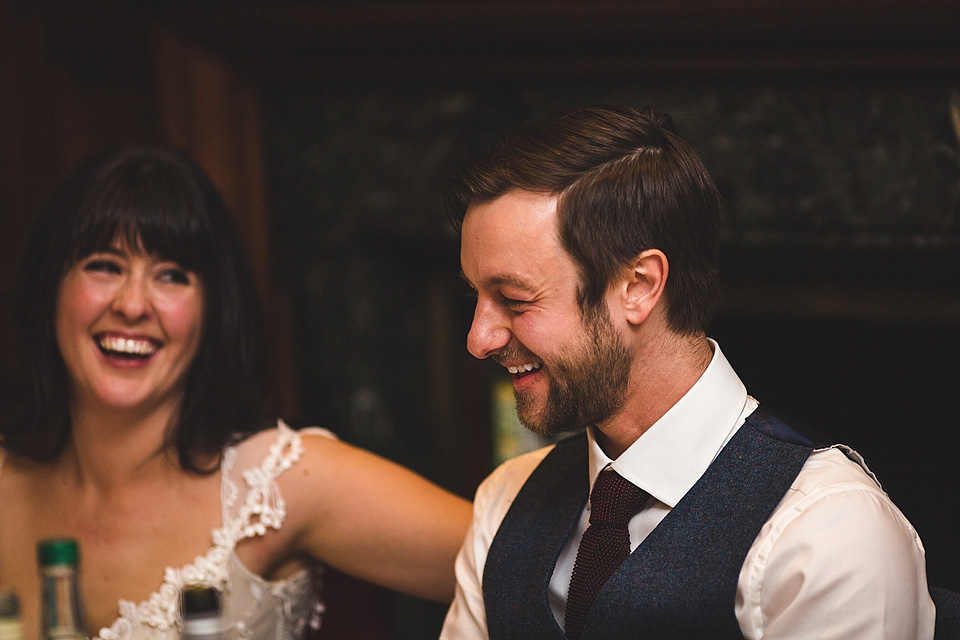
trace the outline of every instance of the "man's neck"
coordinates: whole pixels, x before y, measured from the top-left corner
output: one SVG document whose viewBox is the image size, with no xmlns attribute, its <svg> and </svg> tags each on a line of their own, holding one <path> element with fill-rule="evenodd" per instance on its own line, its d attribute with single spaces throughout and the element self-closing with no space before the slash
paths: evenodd
<svg viewBox="0 0 960 640">
<path fill-rule="evenodd" d="M 594 434 L 598 444 L 610 459 L 615 459 L 640 437 L 686 394 L 702 376 L 712 360 L 713 350 L 705 335 L 687 336 L 669 334 L 662 339 L 646 344 L 635 359 L 625 402 L 621 410 L 609 419 L 595 426 Z"/>
</svg>

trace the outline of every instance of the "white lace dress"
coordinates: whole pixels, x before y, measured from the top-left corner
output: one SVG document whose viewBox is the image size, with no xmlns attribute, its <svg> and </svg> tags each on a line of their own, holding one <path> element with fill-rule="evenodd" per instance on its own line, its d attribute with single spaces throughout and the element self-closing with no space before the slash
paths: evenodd
<svg viewBox="0 0 960 640">
<path fill-rule="evenodd" d="M 308 625 L 317 629 L 323 609 L 319 597 L 319 569 L 305 569 L 281 581 L 267 581 L 247 569 L 236 556 L 235 547 L 240 540 L 262 535 L 269 529 L 279 529 L 285 520 L 286 506 L 275 480 L 282 473 L 297 463 L 303 452 L 301 434 L 332 436 L 329 432 L 319 429 L 295 431 L 280 420 L 276 429 L 256 435 L 236 446 L 225 450 L 222 466 L 221 502 L 224 526 L 212 532 L 212 547 L 207 553 L 182 568 L 166 568 L 161 587 L 146 600 L 138 604 L 127 601 L 119 601 L 119 617 L 111 626 L 100 631 L 99 640 L 171 640 L 179 638 L 179 592 L 185 584 L 203 584 L 215 586 L 223 590 L 224 621 L 227 626 L 226 639 L 271 640 L 290 640 L 301 638 Z"/>
</svg>

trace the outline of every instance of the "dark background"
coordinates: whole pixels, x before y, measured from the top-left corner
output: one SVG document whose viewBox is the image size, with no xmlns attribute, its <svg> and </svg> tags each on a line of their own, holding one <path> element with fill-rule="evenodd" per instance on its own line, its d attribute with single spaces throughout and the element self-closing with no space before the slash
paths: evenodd
<svg viewBox="0 0 960 640">
<path fill-rule="evenodd" d="M 271 379 L 277 410 L 293 424 L 329 426 L 344 438 L 400 461 L 467 496 L 491 467 L 490 388 L 499 373 L 464 350 L 473 303 L 458 276 L 458 241 L 443 212 L 439 194 L 448 173 L 509 128 L 571 105 L 601 103 L 653 104 L 672 113 L 682 134 L 701 152 L 725 199 L 727 218 L 722 247 L 723 301 L 711 333 L 758 400 L 858 448 L 925 541 L 930 582 L 960 591 L 960 560 L 956 551 L 958 475 L 956 389 L 960 380 L 960 50 L 960 5 L 943 2 L 706 2 L 327 2 L 21 2 L 0 0 L 0 353 L 10 354 L 9 307 L 13 265 L 33 212 L 56 181 L 88 154 L 118 144 L 164 142 L 185 147 L 209 170 L 235 211 L 251 251 L 270 322 Z M 325 636 L 332 638 L 434 638 L 444 609 L 333 575 Z M 0 399 L 12 393 L 16 362 L 1 356 Z"/>
</svg>

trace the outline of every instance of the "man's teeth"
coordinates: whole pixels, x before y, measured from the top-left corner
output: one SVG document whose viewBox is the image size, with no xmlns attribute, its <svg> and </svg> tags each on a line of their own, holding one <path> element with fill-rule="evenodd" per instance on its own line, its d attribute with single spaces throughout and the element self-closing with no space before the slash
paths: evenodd
<svg viewBox="0 0 960 640">
<path fill-rule="evenodd" d="M 506 367 L 511 374 L 516 374 L 528 372 L 539 369 L 542 365 L 539 363 L 528 363 L 523 365 L 511 366 Z"/>
<path fill-rule="evenodd" d="M 147 356 L 153 354 L 156 350 L 156 346 L 151 342 L 144 340 L 140 340 L 118 337 L 104 337 L 100 339 L 100 347 L 107 351 L 142 356 Z"/>
</svg>

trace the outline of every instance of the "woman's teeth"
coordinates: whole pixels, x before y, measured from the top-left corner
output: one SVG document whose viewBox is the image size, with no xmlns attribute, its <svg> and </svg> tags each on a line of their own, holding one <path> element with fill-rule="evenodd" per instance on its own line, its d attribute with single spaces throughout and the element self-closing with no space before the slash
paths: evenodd
<svg viewBox="0 0 960 640">
<path fill-rule="evenodd" d="M 104 336 L 99 341 L 100 348 L 105 352 L 109 352 L 118 354 L 145 357 L 153 354 L 157 349 L 156 345 L 147 340 L 126 338 L 109 336 Z"/>
</svg>

